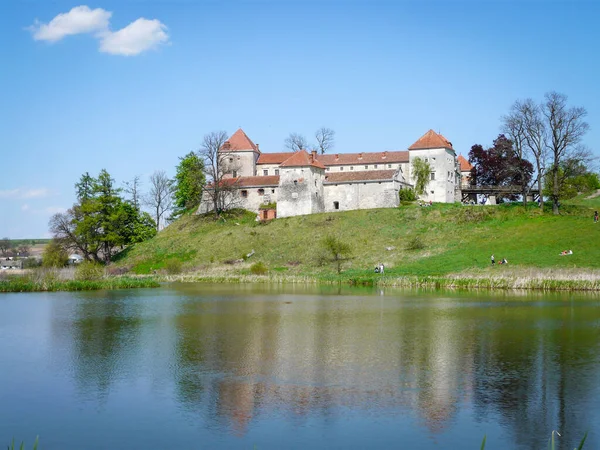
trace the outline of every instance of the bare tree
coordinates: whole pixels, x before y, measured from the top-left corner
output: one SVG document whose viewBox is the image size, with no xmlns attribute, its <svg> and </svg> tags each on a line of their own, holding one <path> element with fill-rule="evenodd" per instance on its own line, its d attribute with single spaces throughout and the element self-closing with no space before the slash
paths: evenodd
<svg viewBox="0 0 600 450">
<path fill-rule="evenodd" d="M 538 183 L 538 190 L 540 194 L 540 208 L 543 208 L 542 183 L 543 177 L 545 173 L 545 129 L 541 116 L 539 107 L 530 98 L 523 101 L 516 101 L 512 106 L 509 114 L 502 117 L 503 126 L 502 131 L 508 135 L 513 143 L 513 147 L 517 156 L 521 161 L 526 160 L 528 156 L 532 156 L 535 161 L 536 167 L 537 177 L 532 184 Z M 522 188 L 523 205 L 527 204 L 527 195 L 531 187 L 525 182 L 527 178 L 523 172 L 520 177 L 523 181 Z M 522 163 L 519 167 L 523 171 L 525 167 Z"/>
<path fill-rule="evenodd" d="M 227 133 L 223 131 L 215 131 L 204 136 L 201 147 L 198 153 L 204 162 L 204 169 L 207 181 L 207 186 L 204 193 L 212 204 L 215 216 L 219 216 L 221 212 L 230 208 L 235 205 L 235 193 L 238 183 L 236 171 L 240 169 L 227 140 Z"/>
<path fill-rule="evenodd" d="M 329 128 L 325 127 L 321 127 L 316 131 L 315 136 L 317 142 L 316 149 L 322 154 L 324 154 L 332 149 L 334 145 L 335 131 Z"/>
<path fill-rule="evenodd" d="M 566 95 L 555 92 L 550 92 L 545 95 L 545 100 L 541 107 L 548 128 L 548 137 L 546 145 L 552 159 L 552 164 L 550 168 L 552 188 L 551 193 L 554 214 L 559 214 L 560 186 L 561 188 L 560 165 L 564 160 L 574 158 L 584 159 L 590 156 L 587 150 L 579 145 L 590 126 L 582 119 L 588 114 L 584 107 L 574 107 L 568 108 Z"/>
<path fill-rule="evenodd" d="M 167 176 L 165 171 L 159 170 L 161 171 L 155 171 L 150 177 L 150 189 L 145 199 L 145 203 L 148 207 L 152 208 L 154 217 L 156 223 L 157 231 L 160 229 L 161 218 L 163 218 L 164 214 L 170 210 L 173 202 L 173 182 Z"/>
<path fill-rule="evenodd" d="M 308 148 L 308 142 L 304 136 L 300 134 L 296 133 L 290 133 L 290 135 L 285 139 L 284 144 L 286 148 L 293 152 L 296 152 Z"/>
<path fill-rule="evenodd" d="M 124 182 L 124 189 L 123 189 L 125 193 L 130 195 L 130 200 L 134 207 L 138 210 L 140 209 L 140 203 L 141 195 L 140 190 L 141 182 L 141 178 L 139 175 L 135 175 L 131 181 Z"/>
</svg>

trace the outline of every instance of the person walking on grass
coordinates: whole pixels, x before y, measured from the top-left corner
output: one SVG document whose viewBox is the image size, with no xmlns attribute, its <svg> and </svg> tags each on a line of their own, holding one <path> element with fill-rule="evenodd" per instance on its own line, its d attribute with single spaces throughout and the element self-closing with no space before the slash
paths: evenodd
<svg viewBox="0 0 600 450">
<path fill-rule="evenodd" d="M 597 223 L 599 218 L 598 211 L 595 211 L 594 216 L 594 223 Z"/>
<path fill-rule="evenodd" d="M 491 264 L 494 265 L 495 263 L 495 258 L 493 254 L 491 256 Z"/>
</svg>

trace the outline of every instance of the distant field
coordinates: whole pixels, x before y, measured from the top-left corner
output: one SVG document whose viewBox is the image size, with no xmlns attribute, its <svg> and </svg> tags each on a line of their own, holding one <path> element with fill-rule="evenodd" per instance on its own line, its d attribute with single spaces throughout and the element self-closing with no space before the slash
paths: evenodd
<svg viewBox="0 0 600 450">
<path fill-rule="evenodd" d="M 600 268 L 600 225 L 592 222 L 593 211 L 600 208 L 600 196 L 590 200 L 579 198 L 563 206 L 561 216 L 554 216 L 548 211 L 542 213 L 534 204 L 526 209 L 519 205 L 465 206 L 458 204 L 438 204 L 424 208 L 414 205 L 391 209 L 380 209 L 320 214 L 280 219 L 264 225 L 255 222 L 255 213 L 241 213 L 216 221 L 210 216 L 185 216 L 162 231 L 150 241 L 131 247 L 117 257 L 117 263 L 141 274 L 164 270 L 169 261 L 181 262 L 182 269 L 206 274 L 231 273 L 248 274 L 250 264 L 259 261 L 265 264 L 270 272 L 301 276 L 330 277 L 335 273 L 333 264 L 322 264 L 321 240 L 328 235 L 334 235 L 351 246 L 353 258 L 344 264 L 344 276 L 357 277 L 372 275 L 374 266 L 380 262 L 385 263 L 387 275 L 435 276 L 462 273 L 498 273 L 503 270 L 518 272 L 520 268 L 560 269 L 569 270 Z M 510 265 L 491 267 L 490 257 L 493 253 L 498 260 L 506 258 Z M 242 258 L 253 250 L 254 254 L 248 262 L 234 265 L 225 262 Z M 559 256 L 560 251 L 573 249 L 573 256 Z"/>
</svg>

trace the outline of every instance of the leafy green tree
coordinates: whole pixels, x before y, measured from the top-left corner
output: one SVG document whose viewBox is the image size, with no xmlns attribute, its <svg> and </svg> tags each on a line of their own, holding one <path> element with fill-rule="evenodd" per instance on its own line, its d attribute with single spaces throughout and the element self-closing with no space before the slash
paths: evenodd
<svg viewBox="0 0 600 450">
<path fill-rule="evenodd" d="M 44 248 L 42 255 L 42 265 L 45 267 L 63 267 L 67 264 L 68 260 L 68 254 L 66 250 L 62 244 L 56 239 L 52 239 Z"/>
<path fill-rule="evenodd" d="M 186 211 L 197 209 L 201 201 L 202 189 L 205 183 L 204 166 L 203 160 L 193 151 L 183 157 L 179 157 L 180 161 L 176 169 L 176 173 L 174 183 L 174 204 L 175 208 L 173 214 L 174 218 L 179 216 Z"/>
<path fill-rule="evenodd" d="M 419 157 L 417 157 L 412 160 L 411 169 L 412 177 L 414 181 L 415 191 L 418 195 L 424 195 L 431 176 L 432 170 L 429 162 Z"/>
<path fill-rule="evenodd" d="M 80 182 L 75 185 L 79 201 L 65 213 L 55 214 L 50 221 L 50 228 L 55 238 L 60 240 L 69 248 L 81 253 L 86 260 L 90 261 L 109 263 L 112 255 L 120 248 L 132 243 L 140 242 L 155 235 L 155 224 L 148 213 L 141 212 L 130 202 L 124 201 L 120 195 L 121 190 L 115 187 L 115 183 L 106 170 L 102 170 L 97 178 L 92 178 L 87 173 L 82 176 Z"/>
<path fill-rule="evenodd" d="M 341 273 L 341 266 L 343 262 L 351 258 L 351 249 L 350 245 L 344 242 L 340 239 L 330 235 L 325 237 L 322 242 L 322 248 L 325 252 L 328 258 L 335 264 L 338 275 Z"/>
<path fill-rule="evenodd" d="M 557 179 L 559 186 L 558 195 L 560 199 L 570 199 L 582 193 L 589 193 L 600 188 L 600 181 L 597 173 L 591 172 L 587 167 L 583 161 L 576 158 L 564 160 L 556 172 Z M 544 191 L 544 195 L 550 197 L 555 194 L 554 186 L 555 174 L 552 170 L 545 175 Z"/>
</svg>

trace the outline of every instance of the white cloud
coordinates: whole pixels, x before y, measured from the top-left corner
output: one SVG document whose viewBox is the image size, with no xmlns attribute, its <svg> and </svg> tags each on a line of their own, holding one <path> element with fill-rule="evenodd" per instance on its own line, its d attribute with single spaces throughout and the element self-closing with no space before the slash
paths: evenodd
<svg viewBox="0 0 600 450">
<path fill-rule="evenodd" d="M 112 13 L 101 8 L 91 9 L 87 6 L 83 5 L 72 8 L 69 12 L 65 13 L 59 14 L 46 24 L 40 22 L 36 19 L 34 24 L 28 28 L 33 34 L 33 39 L 55 42 L 69 35 L 97 32 L 108 29 L 109 21 Z"/>
<path fill-rule="evenodd" d="M 69 12 L 60 14 L 55 17 L 47 24 L 35 20 L 33 25 L 27 28 L 33 33 L 33 39 L 55 42 L 69 35 L 92 33 L 99 41 L 99 51 L 106 53 L 116 55 L 132 56 L 154 48 L 169 41 L 169 37 L 167 33 L 167 27 L 157 19 L 150 20 L 143 18 L 139 18 L 116 32 L 111 32 L 109 21 L 113 13 L 100 8 L 91 9 L 87 6 L 83 5 L 72 8 Z"/>
<path fill-rule="evenodd" d="M 130 56 L 136 55 L 142 52 L 156 47 L 161 44 L 168 42 L 169 37 L 166 31 L 167 27 L 158 20 L 149 20 L 144 18 L 140 18 L 121 29 L 115 32 L 109 32 L 101 36 L 100 51 L 111 54 Z"/>
<path fill-rule="evenodd" d="M 0 190 L 0 199 L 18 199 L 41 198 L 46 197 L 50 195 L 50 190 L 46 188 L 31 188 L 27 189 L 21 188 L 6 190 Z"/>
<path fill-rule="evenodd" d="M 21 210 L 24 211 L 28 211 L 30 208 L 31 207 L 27 204 L 23 204 L 21 207 Z"/>
</svg>

